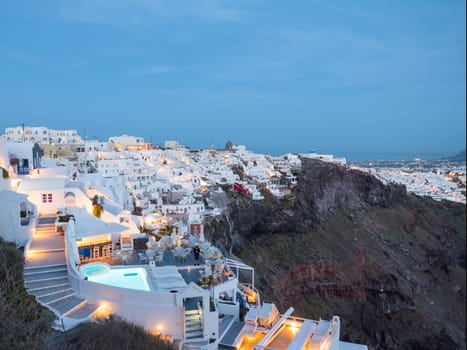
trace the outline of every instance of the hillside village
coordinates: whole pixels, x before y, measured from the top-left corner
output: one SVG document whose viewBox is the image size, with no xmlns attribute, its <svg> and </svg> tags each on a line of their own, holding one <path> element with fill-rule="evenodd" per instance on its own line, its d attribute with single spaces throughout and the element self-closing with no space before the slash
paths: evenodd
<svg viewBox="0 0 467 350">
<path fill-rule="evenodd" d="M 365 350 L 366 346 L 340 341 L 340 317 L 316 321 L 293 317 L 293 306 L 281 314 L 273 303 L 262 302 L 255 285 L 254 268 L 225 254 L 204 238 L 204 222 L 206 218 L 221 214 L 223 208 L 216 206 L 212 198 L 225 191 L 233 191 L 253 201 L 261 201 L 266 190 L 276 197 L 286 196 L 296 183 L 295 171 L 300 168 L 301 161 L 298 155 L 289 154 L 282 157 L 272 157 L 251 152 L 244 147 L 227 143 L 224 150 L 192 150 L 174 141 L 167 141 L 161 148 L 145 142 L 142 138 L 125 135 L 111 138 L 106 142 L 82 139 L 75 130 L 56 130 L 23 126 L 7 129 L 0 141 L 0 164 L 2 171 L 0 186 L 0 234 L 4 240 L 15 243 L 25 254 L 24 282 L 26 289 L 37 301 L 55 314 L 54 329 L 66 331 L 93 319 L 116 315 L 161 336 L 177 349 L 258 349 L 266 347 L 277 349 L 298 349 Z M 306 155 L 341 164 L 346 162 L 328 155 Z"/>
<path fill-rule="evenodd" d="M 261 190 L 266 190 L 279 198 L 289 193 L 288 189 L 297 182 L 293 171 L 301 168 L 300 156 L 346 165 L 346 159 L 313 153 L 305 154 L 287 154 L 276 157 L 255 153 L 240 145 L 234 145 L 228 141 L 224 150 L 205 149 L 197 150 L 183 146 L 177 141 L 165 141 L 162 148 L 146 142 L 143 138 L 125 135 L 109 138 L 107 142 L 96 140 L 83 140 L 75 130 L 54 130 L 43 127 L 20 127 L 6 128 L 3 138 L 6 152 L 4 169 L 18 175 L 30 174 L 31 169 L 61 167 L 59 174 L 70 176 L 73 180 L 88 181 L 110 197 L 114 198 L 130 211 L 139 210 L 144 214 L 160 211 L 165 214 L 169 212 L 182 212 L 199 213 L 202 207 L 191 207 L 194 203 L 207 202 L 200 200 L 200 196 L 208 199 L 207 192 L 219 186 L 232 186 L 237 183 L 236 189 L 248 194 L 254 200 L 262 200 Z M 458 166 L 431 167 L 427 166 L 417 169 L 410 167 L 401 168 L 379 167 L 358 167 L 371 173 L 383 181 L 405 184 L 408 191 L 420 195 L 428 195 L 438 200 L 445 199 L 465 203 L 465 164 Z"/>
<path fill-rule="evenodd" d="M 0 181 L 0 233 L 4 239 L 23 249 L 26 259 L 25 283 L 28 290 L 44 305 L 54 311 L 60 321 L 55 327 L 66 330 L 98 314 L 114 312 L 146 327 L 171 336 L 175 343 L 201 349 L 228 348 L 262 348 L 288 334 L 290 347 L 277 346 L 272 348 L 300 349 L 307 341 L 312 349 L 366 349 L 366 347 L 339 341 L 339 320 L 337 316 L 330 321 L 300 320 L 300 332 L 290 333 L 289 327 L 297 327 L 292 308 L 280 315 L 274 304 L 262 303 L 254 287 L 254 272 L 249 283 L 240 283 L 238 270 L 255 271 L 250 267 L 237 260 L 227 258 L 204 238 L 204 223 L 206 218 L 222 214 L 224 208 L 215 204 L 214 197 L 225 191 L 233 191 L 253 201 L 262 201 L 267 191 L 275 197 L 286 197 L 297 183 L 296 173 L 301 167 L 302 158 L 311 158 L 346 166 L 345 159 L 313 153 L 305 154 L 287 154 L 277 157 L 255 153 L 242 146 L 227 142 L 224 150 L 191 149 L 175 141 L 166 141 L 163 146 L 156 146 L 139 137 L 124 135 L 110 138 L 106 141 L 81 139 L 76 130 L 54 130 L 43 127 L 20 126 L 6 129 L 0 140 L 0 166 L 2 170 Z M 95 276 L 111 272 L 113 265 L 124 266 L 128 265 L 148 266 L 152 277 L 129 293 L 125 300 L 108 298 L 116 292 L 108 286 L 98 288 L 91 282 Z M 407 189 L 421 195 L 432 195 L 436 199 L 463 200 L 456 183 L 446 183 L 444 172 L 411 174 Z M 164 308 L 158 315 L 148 311 L 154 301 L 141 291 L 156 292 Z M 394 177 L 389 180 L 379 169 L 376 175 L 385 181 L 405 181 Z M 50 280 L 60 280 L 55 289 L 51 289 Z M 205 263 L 200 265 L 196 254 L 200 254 Z M 465 173 L 456 173 L 457 178 L 465 179 Z M 131 270 L 130 275 L 147 274 Z M 199 245 L 200 253 L 192 253 Z"/>
</svg>

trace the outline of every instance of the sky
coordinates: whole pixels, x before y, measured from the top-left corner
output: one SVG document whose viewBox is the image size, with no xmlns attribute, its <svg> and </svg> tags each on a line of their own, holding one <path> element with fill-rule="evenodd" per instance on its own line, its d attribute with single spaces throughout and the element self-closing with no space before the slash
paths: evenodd
<svg viewBox="0 0 467 350">
<path fill-rule="evenodd" d="M 16 0 L 0 2 L 0 134 L 7 128 L 21 125 L 44 126 L 54 129 L 76 129 L 81 136 L 106 140 L 111 136 L 126 134 L 141 137 L 160 145 L 166 140 L 174 140 L 193 148 L 223 147 L 228 140 L 259 153 L 280 154 L 313 150 L 338 156 L 374 158 L 376 154 L 422 156 L 453 155 L 466 147 L 466 2 L 456 0 L 354 0 L 294 0 L 288 1 L 266 0 Z"/>
</svg>

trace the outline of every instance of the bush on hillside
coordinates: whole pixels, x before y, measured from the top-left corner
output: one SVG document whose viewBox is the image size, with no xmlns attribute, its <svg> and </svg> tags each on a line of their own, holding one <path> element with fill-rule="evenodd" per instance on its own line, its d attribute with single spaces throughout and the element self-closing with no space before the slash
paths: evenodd
<svg viewBox="0 0 467 350">
<path fill-rule="evenodd" d="M 40 349 L 44 348 L 42 339 L 44 335 L 50 331 L 50 326 L 53 319 L 53 314 L 36 302 L 34 297 L 29 295 L 24 288 L 23 275 L 24 260 L 21 252 L 17 250 L 14 244 L 5 242 L 0 237 L 0 347 L 3 349 Z"/>
<path fill-rule="evenodd" d="M 118 349 L 161 350 L 170 350 L 174 348 L 158 336 L 153 335 L 148 332 L 142 327 L 126 321 L 116 316 L 110 316 L 109 318 L 100 320 L 96 323 L 87 323 L 82 325 L 78 328 L 69 332 L 63 344 L 58 344 L 60 349 L 79 350 L 97 350 Z"/>
</svg>

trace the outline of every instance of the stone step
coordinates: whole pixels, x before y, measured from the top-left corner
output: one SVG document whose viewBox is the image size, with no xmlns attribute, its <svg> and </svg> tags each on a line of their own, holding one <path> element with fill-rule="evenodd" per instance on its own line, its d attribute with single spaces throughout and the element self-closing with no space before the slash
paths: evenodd
<svg viewBox="0 0 467 350">
<path fill-rule="evenodd" d="M 44 231 L 42 232 L 36 232 L 33 237 L 33 241 L 32 244 L 36 244 L 35 243 L 40 241 L 44 242 L 44 241 L 52 239 L 58 237 L 55 231 Z"/>
<path fill-rule="evenodd" d="M 197 309 L 193 309 L 195 310 L 185 310 L 185 315 L 189 315 L 198 314 L 201 312 Z"/>
<path fill-rule="evenodd" d="M 198 314 L 196 315 L 187 315 L 185 316 L 185 320 L 188 321 L 201 320 L 201 316 Z"/>
<path fill-rule="evenodd" d="M 37 224 L 40 225 L 44 225 L 56 223 L 55 222 L 57 218 L 55 214 L 54 216 L 40 216 L 37 220 Z"/>
<path fill-rule="evenodd" d="M 188 333 L 187 331 L 186 334 L 185 338 L 188 340 L 189 339 L 193 340 L 193 338 L 201 338 L 203 337 L 203 333 L 202 330 L 197 330 L 199 331 Z"/>
<path fill-rule="evenodd" d="M 67 276 L 67 270 L 56 270 L 58 271 L 50 272 L 38 273 L 26 275 L 24 277 L 25 284 L 33 281 L 37 281 L 52 280 L 60 278 Z"/>
<path fill-rule="evenodd" d="M 64 284 L 56 286 L 51 286 L 43 288 L 33 291 L 29 290 L 30 293 L 34 295 L 38 298 L 44 297 L 46 296 L 55 294 L 66 290 L 71 290 L 71 286 L 68 282 Z"/>
<path fill-rule="evenodd" d="M 30 267 L 26 267 L 24 271 L 24 276 L 27 276 L 35 274 L 62 271 L 67 271 L 67 265 L 65 264 L 61 264 L 57 265 L 46 266 Z"/>
<path fill-rule="evenodd" d="M 67 315 L 67 317 L 77 320 L 79 320 L 86 319 L 90 317 L 99 309 L 99 305 L 93 304 L 91 304 L 87 302 L 85 302 L 79 307 Z"/>
<path fill-rule="evenodd" d="M 185 322 L 186 328 L 196 327 L 201 325 L 201 320 L 194 320 L 192 321 L 187 321 Z"/>
<path fill-rule="evenodd" d="M 33 292 L 46 288 L 62 286 L 69 285 L 68 275 L 63 277 L 58 278 L 51 280 L 44 280 L 25 282 L 25 286 L 26 288 L 29 292 Z"/>
<path fill-rule="evenodd" d="M 192 333 L 197 331 L 202 330 L 202 325 L 200 324 L 196 325 L 195 325 L 188 327 L 187 325 L 186 330 L 187 335 L 188 333 Z"/>
<path fill-rule="evenodd" d="M 40 226 L 36 226 L 35 229 L 35 233 L 50 232 L 55 232 L 56 228 L 55 225 L 48 225 L 46 226 L 42 225 Z"/>
<path fill-rule="evenodd" d="M 44 254 L 48 254 L 61 252 L 65 252 L 65 248 L 63 247 L 51 249 L 37 249 L 37 250 L 32 247 L 33 248 L 29 248 L 33 251 L 34 255 Z"/>
<path fill-rule="evenodd" d="M 35 235 L 33 236 L 46 236 L 48 235 L 53 236 L 51 235 L 55 236 L 57 235 L 54 228 L 49 228 L 51 229 L 36 229 L 35 231 Z"/>
<path fill-rule="evenodd" d="M 55 222 L 51 223 L 42 223 L 38 224 L 35 226 L 36 230 L 39 229 L 52 228 L 50 227 L 55 228 Z"/>
<path fill-rule="evenodd" d="M 47 304 L 55 302 L 66 298 L 75 295 L 71 287 L 51 294 L 39 297 L 35 297 L 43 303 Z"/>
<path fill-rule="evenodd" d="M 77 307 L 81 304 L 85 302 L 86 302 L 85 299 L 80 298 L 74 295 L 70 295 L 70 296 L 64 298 L 47 304 L 50 308 L 52 308 L 58 312 L 59 314 L 63 315 Z"/>
</svg>

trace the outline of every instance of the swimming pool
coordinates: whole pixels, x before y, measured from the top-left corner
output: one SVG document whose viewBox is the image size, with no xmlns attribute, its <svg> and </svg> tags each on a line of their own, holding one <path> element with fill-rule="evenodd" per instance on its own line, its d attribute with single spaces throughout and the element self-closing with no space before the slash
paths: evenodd
<svg viewBox="0 0 467 350">
<path fill-rule="evenodd" d="M 111 270 L 109 265 L 105 263 L 99 262 L 95 262 L 97 263 L 90 263 L 83 265 L 81 265 L 80 270 L 81 273 L 88 277 L 95 276 L 93 275 L 101 274 L 110 273 Z"/>
<path fill-rule="evenodd" d="M 118 287 L 125 288 L 149 291 L 150 289 L 147 280 L 147 273 L 146 269 L 140 267 L 134 268 L 125 268 L 111 269 L 107 264 L 101 263 L 92 263 L 84 265 L 80 268 L 81 273 L 88 277 L 88 280 L 95 282 Z"/>
</svg>

